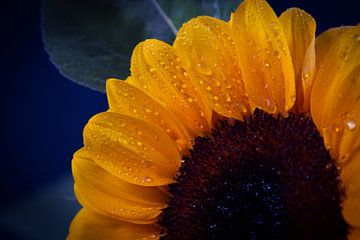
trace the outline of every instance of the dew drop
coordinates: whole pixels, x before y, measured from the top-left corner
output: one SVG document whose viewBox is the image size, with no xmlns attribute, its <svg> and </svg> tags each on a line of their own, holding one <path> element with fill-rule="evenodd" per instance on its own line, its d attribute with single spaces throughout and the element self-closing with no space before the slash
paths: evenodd
<svg viewBox="0 0 360 240">
<path fill-rule="evenodd" d="M 309 73 L 305 73 L 303 77 L 305 78 L 303 79 L 307 79 L 309 77 Z"/>
<path fill-rule="evenodd" d="M 153 179 L 147 176 L 146 175 L 143 179 L 143 182 L 150 183 L 154 180 Z"/>
<path fill-rule="evenodd" d="M 266 98 L 265 102 L 266 100 L 266 104 L 269 108 L 271 104 L 270 99 Z"/>
<path fill-rule="evenodd" d="M 266 61 L 265 60 L 265 65 L 264 63 L 266 70 L 268 70 L 270 69 L 270 63 Z"/>
<path fill-rule="evenodd" d="M 346 127 L 347 125 L 348 130 L 354 130 L 356 128 L 356 124 L 354 120 L 350 120 L 346 122 Z"/>
</svg>

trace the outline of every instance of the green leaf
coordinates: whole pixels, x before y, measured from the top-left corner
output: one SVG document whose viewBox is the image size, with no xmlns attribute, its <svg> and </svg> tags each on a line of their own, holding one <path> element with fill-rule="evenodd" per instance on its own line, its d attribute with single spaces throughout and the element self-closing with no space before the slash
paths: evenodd
<svg viewBox="0 0 360 240">
<path fill-rule="evenodd" d="M 150 0 L 159 4 L 168 17 L 172 22 L 174 26 L 178 29 L 186 22 L 192 18 L 197 16 L 204 15 L 215 17 L 226 21 L 230 19 L 230 15 L 236 8 L 240 4 L 241 0 L 236 0 L 232 1 L 226 0 L 201 0 L 203 1 L 195 0 Z"/>
<path fill-rule="evenodd" d="M 227 20 L 240 1 L 212 0 L 185 0 L 83 0 L 44 0 L 42 25 L 45 47 L 50 56 L 51 60 L 63 75 L 76 82 L 97 90 L 105 91 L 105 80 L 111 77 L 125 79 L 129 74 L 131 52 L 137 43 L 148 38 L 155 38 L 172 44 L 178 28 L 190 18 L 201 15 L 208 15 Z"/>
</svg>

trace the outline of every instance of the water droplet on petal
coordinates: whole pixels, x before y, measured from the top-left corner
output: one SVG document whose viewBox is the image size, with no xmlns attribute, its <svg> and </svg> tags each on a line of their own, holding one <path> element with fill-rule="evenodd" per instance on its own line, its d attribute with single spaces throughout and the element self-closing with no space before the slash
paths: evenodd
<svg viewBox="0 0 360 240">
<path fill-rule="evenodd" d="M 348 130 L 354 130 L 356 128 L 356 124 L 354 120 L 350 120 L 346 122 L 346 127 L 347 125 Z"/>
<path fill-rule="evenodd" d="M 143 182 L 149 183 L 153 181 L 153 179 L 147 176 L 146 176 L 143 178 Z"/>
<path fill-rule="evenodd" d="M 306 72 L 304 75 L 304 79 L 307 79 L 309 77 L 309 73 Z"/>
<path fill-rule="evenodd" d="M 271 104 L 270 99 L 267 98 L 265 101 L 266 101 L 266 104 L 269 108 Z"/>
<path fill-rule="evenodd" d="M 270 69 L 270 63 L 266 61 L 265 60 L 265 65 L 264 63 L 266 70 L 268 70 Z"/>
</svg>

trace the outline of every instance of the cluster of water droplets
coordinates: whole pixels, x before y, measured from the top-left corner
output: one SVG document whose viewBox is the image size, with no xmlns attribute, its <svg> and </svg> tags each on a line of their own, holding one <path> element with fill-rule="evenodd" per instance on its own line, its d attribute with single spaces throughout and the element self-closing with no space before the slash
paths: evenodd
<svg viewBox="0 0 360 240">
<path fill-rule="evenodd" d="M 195 132 L 202 132 L 208 129 L 208 121 L 204 112 L 205 107 L 197 91 L 190 81 L 188 72 L 183 68 L 179 58 L 174 52 L 174 49 L 164 43 L 156 42 L 144 42 L 143 55 L 139 60 L 144 66 L 137 69 L 139 73 L 137 77 L 143 85 L 140 87 L 152 95 L 156 96 L 163 106 L 170 110 L 187 126 L 191 128 L 195 128 Z M 192 118 L 198 119 L 199 124 L 194 124 Z"/>
<path fill-rule="evenodd" d="M 235 49 L 235 42 L 230 34 L 230 26 L 223 22 L 207 18 L 198 18 L 191 21 L 186 24 L 179 33 L 175 43 L 175 47 L 181 56 L 181 60 L 187 71 L 191 73 L 191 79 L 196 87 L 206 99 L 207 101 L 214 110 L 226 116 L 240 118 L 249 111 L 248 100 L 245 91 L 240 70 L 238 64 L 238 58 Z"/>
</svg>

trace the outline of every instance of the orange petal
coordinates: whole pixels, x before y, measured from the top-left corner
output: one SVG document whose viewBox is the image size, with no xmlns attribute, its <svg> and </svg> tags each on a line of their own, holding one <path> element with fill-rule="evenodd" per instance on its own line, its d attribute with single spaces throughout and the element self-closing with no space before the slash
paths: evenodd
<svg viewBox="0 0 360 240">
<path fill-rule="evenodd" d="M 349 234 L 348 237 L 349 240 L 360 240 L 360 228 L 353 228 L 355 229 L 351 229 Z"/>
<path fill-rule="evenodd" d="M 343 204 L 343 214 L 344 218 L 348 224 L 355 227 L 360 228 L 360 196 L 356 197 L 349 197 L 346 199 L 345 200 Z"/>
<path fill-rule="evenodd" d="M 155 225 L 142 225 L 129 223 L 108 217 L 103 216 L 92 213 L 86 209 L 82 209 L 76 216 L 72 222 L 70 227 L 69 234 L 67 237 L 67 240 L 77 240 L 81 239 L 94 240 L 126 240 L 130 239 L 135 240 L 152 240 L 160 238 L 160 229 Z"/>
<path fill-rule="evenodd" d="M 128 182 L 141 185 L 152 186 L 165 185 L 171 183 L 180 165 L 180 156 L 175 144 L 167 134 L 161 129 L 144 121 L 128 116 L 116 113 L 108 112 L 95 115 L 86 126 L 84 130 L 84 144 L 88 151 L 95 157 L 94 161 L 104 168 L 104 169 L 113 174 Z"/>
<path fill-rule="evenodd" d="M 231 30 L 230 24 L 214 18 L 208 17 L 199 17 L 190 20 L 182 26 L 174 43 L 174 47 L 180 59 L 180 61 L 190 76 L 190 79 L 213 110 L 225 116 L 233 118 L 242 119 L 245 113 L 249 113 L 249 104 L 246 96 L 241 74 L 237 62 L 235 46 Z"/>
<path fill-rule="evenodd" d="M 142 119 L 163 129 L 172 140 L 177 143 L 179 151 L 185 151 L 191 147 L 191 138 L 186 128 L 173 114 L 158 103 L 146 93 L 139 89 L 131 85 L 127 82 L 113 79 L 109 79 L 106 84 L 107 94 L 110 111 L 134 117 L 135 118 Z"/>
<path fill-rule="evenodd" d="M 310 112 L 310 98 L 311 88 L 313 80 L 315 67 L 315 38 L 316 24 L 313 18 L 303 10 L 296 8 L 290 8 L 281 14 L 279 19 L 287 40 L 294 67 L 296 86 L 296 98 L 295 111 Z"/>
<path fill-rule="evenodd" d="M 133 77 L 128 80 L 129 83 L 134 85 L 147 93 L 162 104 L 168 109 L 172 111 L 181 122 L 193 132 L 193 136 L 197 136 L 205 133 L 209 131 L 211 127 L 211 112 L 208 106 L 206 106 L 198 93 L 195 89 L 190 80 L 187 73 L 182 67 L 179 62 L 179 58 L 175 55 L 173 47 L 165 43 L 157 40 L 147 40 L 138 44 L 134 50 L 131 60 L 131 73 Z"/>
<path fill-rule="evenodd" d="M 333 156 L 339 160 L 340 165 L 343 165 L 348 158 L 352 153 L 352 151 L 360 146 L 360 79 L 360 25 L 353 27 L 342 27 L 328 30 L 320 35 L 316 41 L 316 55 L 318 68 L 315 77 L 311 95 L 311 113 L 314 121 L 324 137 L 325 144 L 329 147 Z"/>
<path fill-rule="evenodd" d="M 349 158 L 349 159 L 346 164 L 343 165 L 341 171 L 341 176 L 342 184 L 343 184 L 346 191 L 346 196 L 351 198 L 354 197 L 359 197 L 360 199 L 360 147 L 358 148 L 353 150 L 353 152 Z M 360 211 L 359 214 L 360 216 Z"/>
<path fill-rule="evenodd" d="M 149 223 L 156 222 L 161 210 L 166 207 L 167 194 L 165 194 L 156 187 L 144 187 L 128 183 L 109 173 L 94 162 L 87 150 L 82 149 L 75 153 L 72 165 L 73 174 L 75 181 L 75 191 L 80 203 L 87 208 L 93 211 L 123 220 L 138 223 Z"/>
<path fill-rule="evenodd" d="M 241 70 L 244 81 L 247 94 L 249 98 L 252 109 L 256 108 L 260 108 L 270 113 L 275 113 L 279 112 L 285 115 L 289 109 L 293 107 L 296 97 L 294 71 L 291 57 L 286 38 L 278 18 L 265 0 L 245 0 L 238 8 L 234 14 L 231 21 Z"/>
<path fill-rule="evenodd" d="M 346 165 L 343 166 L 341 173 L 342 184 L 343 184 L 345 191 L 346 198 L 343 204 L 343 214 L 346 221 L 353 226 L 360 228 L 360 170 L 360 148 L 357 149 L 356 148 L 348 161 Z"/>
</svg>

